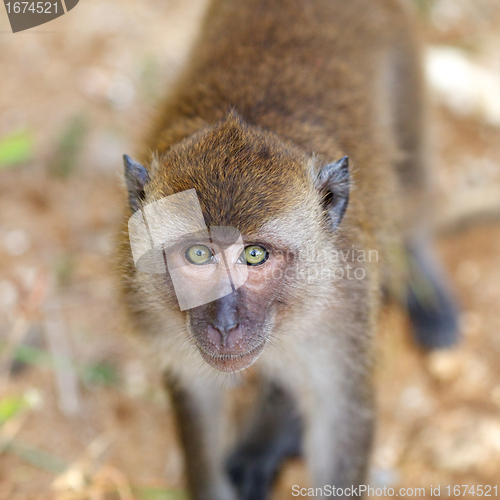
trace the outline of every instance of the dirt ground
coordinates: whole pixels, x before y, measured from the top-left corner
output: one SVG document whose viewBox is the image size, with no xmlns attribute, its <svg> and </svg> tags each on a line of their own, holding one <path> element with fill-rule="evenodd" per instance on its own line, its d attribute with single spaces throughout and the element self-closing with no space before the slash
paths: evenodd
<svg viewBox="0 0 500 500">
<path fill-rule="evenodd" d="M 123 332 L 125 323 L 117 305 L 111 255 L 124 200 L 120 155 L 133 154 L 154 107 L 182 64 L 204 5 L 204 0 L 85 0 L 68 14 L 23 34 L 11 35 L 6 14 L 0 7 L 0 290 L 0 500 L 55 499 L 59 500 L 122 499 L 164 500 L 185 498 L 181 456 L 176 442 L 170 406 L 142 348 Z M 431 84 L 432 113 L 428 124 L 434 154 L 433 169 L 439 203 L 436 210 L 437 244 L 461 304 L 462 343 L 454 350 L 424 354 L 412 342 L 406 317 L 396 305 L 388 305 L 383 314 L 378 340 L 377 382 L 379 421 L 370 485 L 426 489 L 419 496 L 431 497 L 431 487 L 439 487 L 442 498 L 481 496 L 470 486 L 491 485 L 491 496 L 500 495 L 500 179 L 500 121 L 486 95 L 461 100 Z M 427 46 L 440 49 L 452 47 L 484 76 L 494 97 L 500 86 L 500 3 L 496 0 L 414 0 Z M 299 460 L 288 463 L 280 477 L 274 500 L 292 499 L 291 485 L 307 485 L 307 478 Z M 453 495 L 454 485 L 470 485 L 465 494 L 463 486 Z M 10 158 L 5 159 L 5 144 L 11 144 Z"/>
</svg>

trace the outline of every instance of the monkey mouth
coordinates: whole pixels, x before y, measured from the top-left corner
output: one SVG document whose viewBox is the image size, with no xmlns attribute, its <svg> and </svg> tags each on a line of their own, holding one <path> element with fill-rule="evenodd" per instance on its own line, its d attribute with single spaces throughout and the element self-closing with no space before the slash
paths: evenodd
<svg viewBox="0 0 500 500">
<path fill-rule="evenodd" d="M 209 352 L 197 343 L 197 346 L 204 360 L 211 366 L 219 371 L 227 373 L 232 373 L 241 371 L 249 367 L 258 359 L 264 348 L 266 342 L 264 340 L 250 350 L 244 353 L 232 354 L 217 354 Z"/>
</svg>

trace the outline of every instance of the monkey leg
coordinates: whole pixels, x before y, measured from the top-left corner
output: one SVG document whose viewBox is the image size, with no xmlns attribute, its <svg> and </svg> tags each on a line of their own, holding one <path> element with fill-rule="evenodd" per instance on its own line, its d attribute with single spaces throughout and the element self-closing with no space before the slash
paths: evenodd
<svg viewBox="0 0 500 500">
<path fill-rule="evenodd" d="M 433 252 L 429 242 L 419 242 L 408 247 L 410 262 L 410 280 L 407 287 L 406 302 L 416 341 L 422 346 L 428 349 L 443 348 L 451 346 L 459 340 L 458 315 L 458 307 L 448 285 L 443 269 L 437 257 Z"/>
<path fill-rule="evenodd" d="M 275 384 L 271 384 L 263 388 L 261 399 L 255 417 L 252 421 L 245 439 L 238 445 L 235 451 L 231 454 L 227 463 L 228 471 L 232 481 L 239 493 L 241 500 L 266 500 L 269 496 L 271 487 L 284 458 L 300 454 L 301 428 L 301 421 L 291 396 Z"/>
<path fill-rule="evenodd" d="M 337 362 L 334 356 L 330 366 L 322 366 L 325 372 L 334 365 L 331 377 L 324 377 L 321 389 L 318 387 L 310 403 L 310 410 L 306 418 L 307 424 L 304 436 L 304 451 L 313 487 L 323 489 L 323 497 L 317 494 L 317 498 L 330 498 L 332 493 L 325 488 L 335 488 L 335 498 L 359 498 L 363 496 L 359 486 L 367 485 L 367 472 L 372 442 L 374 419 L 373 399 L 368 375 L 357 374 L 352 365 L 348 366 L 341 361 Z M 343 489 L 344 495 L 339 489 Z"/>
<path fill-rule="evenodd" d="M 178 378 L 170 374 L 166 374 L 164 380 L 167 388 L 170 393 L 177 419 L 177 423 L 181 444 L 184 452 L 186 472 L 189 493 L 192 500 L 236 500 L 237 497 L 231 485 L 224 469 L 225 438 L 225 426 L 223 396 L 222 388 L 199 377 L 195 377 L 185 384 Z"/>
</svg>

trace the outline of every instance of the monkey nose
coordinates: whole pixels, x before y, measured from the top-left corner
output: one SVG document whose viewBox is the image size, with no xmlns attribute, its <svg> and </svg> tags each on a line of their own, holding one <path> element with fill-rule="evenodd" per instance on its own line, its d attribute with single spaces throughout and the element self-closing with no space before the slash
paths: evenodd
<svg viewBox="0 0 500 500">
<path fill-rule="evenodd" d="M 239 322 L 235 319 L 228 319 L 225 321 L 217 321 L 217 320 L 212 322 L 212 326 L 219 331 L 223 338 L 225 340 L 231 331 L 239 326 Z"/>
<path fill-rule="evenodd" d="M 235 335 L 238 330 L 239 323 L 235 321 L 234 322 L 221 324 L 217 322 L 213 322 L 208 328 L 208 334 L 209 340 L 214 346 L 219 347 L 230 347 L 231 341 Z"/>
</svg>

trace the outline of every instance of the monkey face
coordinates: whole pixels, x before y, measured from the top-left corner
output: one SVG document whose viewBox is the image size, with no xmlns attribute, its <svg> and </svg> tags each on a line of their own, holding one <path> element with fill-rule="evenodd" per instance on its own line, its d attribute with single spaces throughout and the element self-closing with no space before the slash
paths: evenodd
<svg viewBox="0 0 500 500">
<path fill-rule="evenodd" d="M 265 131 L 248 126 L 233 112 L 225 120 L 182 141 L 154 160 L 149 171 L 125 156 L 125 164 L 130 206 L 135 212 L 129 222 L 129 233 L 136 273 L 136 290 L 140 303 L 151 305 L 146 314 L 158 316 L 156 323 L 161 324 L 167 336 L 169 324 L 182 312 L 191 337 L 205 361 L 221 372 L 235 372 L 250 366 L 264 349 L 266 343 L 279 327 L 280 313 L 298 302 L 305 307 L 313 289 L 301 275 L 306 263 L 300 255 L 327 244 L 347 205 L 348 185 L 347 160 L 327 165 L 318 173 L 313 173 L 311 156 Z M 151 252 L 142 252 L 151 244 Z M 134 245 L 143 250 L 134 252 Z"/>
<path fill-rule="evenodd" d="M 209 303 L 190 309 L 188 314 L 190 329 L 196 344 L 204 360 L 216 369 L 225 372 L 239 371 L 251 365 L 261 353 L 270 335 L 273 331 L 274 323 L 279 304 L 285 302 L 285 297 L 283 285 L 287 263 L 284 255 L 263 244 L 246 244 L 241 252 L 225 252 L 226 267 L 234 278 L 234 291 Z M 213 255 L 215 262 L 198 265 L 192 265 L 206 269 L 207 273 L 216 273 L 210 267 L 218 267 L 217 256 Z M 193 246 L 187 252 L 201 251 L 199 246 Z M 201 259 L 206 259 L 210 251 L 205 250 Z M 245 276 L 244 282 L 240 279 Z"/>
</svg>

